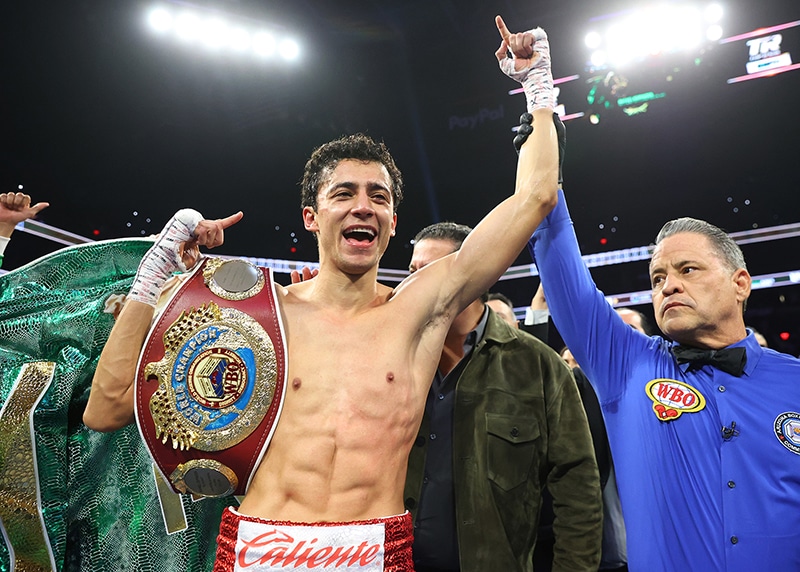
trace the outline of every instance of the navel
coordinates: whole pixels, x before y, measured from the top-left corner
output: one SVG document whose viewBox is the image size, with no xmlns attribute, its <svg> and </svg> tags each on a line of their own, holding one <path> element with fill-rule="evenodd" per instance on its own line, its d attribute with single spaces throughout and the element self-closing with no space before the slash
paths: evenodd
<svg viewBox="0 0 800 572">
<path fill-rule="evenodd" d="M 297 377 L 293 379 L 292 383 L 292 387 L 295 391 L 296 390 L 300 389 L 301 385 L 301 378 Z"/>
<path fill-rule="evenodd" d="M 390 383 L 394 381 L 395 377 L 393 373 L 392 372 L 388 372 L 386 376 L 387 382 L 388 382 Z"/>
</svg>

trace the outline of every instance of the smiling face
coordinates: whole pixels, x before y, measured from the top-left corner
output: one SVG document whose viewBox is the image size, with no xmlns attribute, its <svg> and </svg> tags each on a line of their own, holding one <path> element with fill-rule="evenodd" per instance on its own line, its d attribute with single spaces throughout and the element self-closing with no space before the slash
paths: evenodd
<svg viewBox="0 0 800 572">
<path fill-rule="evenodd" d="M 306 229 L 317 234 L 319 245 L 321 269 L 331 263 L 346 274 L 361 274 L 376 267 L 388 244 L 389 238 L 394 235 L 396 223 L 390 177 L 385 167 L 380 163 L 347 159 L 339 162 L 322 181 L 319 187 L 316 210 L 308 206 L 303 209 L 304 224 Z"/>
<path fill-rule="evenodd" d="M 743 319 L 743 305 L 750 292 L 750 276 L 744 268 L 730 269 L 714 250 L 708 238 L 702 234 L 686 232 L 672 235 L 662 240 L 655 249 L 650 266 L 653 305 L 656 320 L 663 333 L 675 341 L 699 347 L 717 349 L 743 339 L 746 335 Z"/>
</svg>

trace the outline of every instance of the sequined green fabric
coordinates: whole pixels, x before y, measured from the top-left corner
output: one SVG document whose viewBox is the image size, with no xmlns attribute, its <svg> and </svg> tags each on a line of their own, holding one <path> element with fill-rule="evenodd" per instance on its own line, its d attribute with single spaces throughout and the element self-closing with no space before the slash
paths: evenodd
<svg viewBox="0 0 800 572">
<path fill-rule="evenodd" d="M 151 243 L 143 238 L 95 243 L 66 248 L 0 277 L 0 422 L 14 423 L 23 430 L 31 411 L 20 411 L 26 401 L 13 398 L 15 389 L 24 396 L 27 388 L 19 386 L 27 363 L 42 362 L 55 363 L 54 375 L 32 410 L 33 439 L 0 439 L 0 514 L 4 534 L 0 538 L 0 572 L 10 571 L 13 553 L 17 570 L 174 572 L 179 570 L 204 572 L 212 569 L 222 508 L 235 502 L 233 498 L 193 501 L 189 496 L 173 497 L 173 504 L 185 511 L 186 529 L 167 535 L 150 458 L 134 425 L 106 435 L 86 429 L 81 420 L 96 363 L 113 323 L 114 296 L 126 294 L 141 257 Z M 36 519 L 24 519 L 26 506 L 19 498 L 31 492 L 35 510 L 46 531 L 45 546 L 32 546 L 27 533 Z M 37 483 L 18 483 L 26 455 L 32 456 L 38 479 Z"/>
</svg>

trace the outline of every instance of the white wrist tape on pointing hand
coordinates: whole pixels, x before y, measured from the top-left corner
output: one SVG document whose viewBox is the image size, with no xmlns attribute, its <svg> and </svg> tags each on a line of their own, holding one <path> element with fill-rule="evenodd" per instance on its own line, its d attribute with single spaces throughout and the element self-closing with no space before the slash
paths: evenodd
<svg viewBox="0 0 800 572">
<path fill-rule="evenodd" d="M 515 59 L 507 57 L 500 61 L 501 70 L 510 77 L 521 83 L 526 96 L 528 112 L 532 112 L 536 109 L 555 109 L 556 101 L 552 73 L 548 39 L 546 33 L 540 27 L 529 31 L 535 38 L 533 48 L 536 58 L 532 65 L 522 70 L 515 71 Z"/>
<path fill-rule="evenodd" d="M 203 217 L 200 213 L 192 209 L 182 209 L 175 214 L 166 225 L 153 245 L 144 256 L 138 268 L 134 282 L 127 297 L 155 307 L 165 282 L 175 271 L 187 271 L 180 255 L 181 244 L 191 239 L 195 229 Z"/>
</svg>

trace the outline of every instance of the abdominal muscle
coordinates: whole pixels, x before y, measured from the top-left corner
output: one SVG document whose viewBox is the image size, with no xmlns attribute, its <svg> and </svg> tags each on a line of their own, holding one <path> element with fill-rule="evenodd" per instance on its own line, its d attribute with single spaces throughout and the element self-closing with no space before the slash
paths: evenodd
<svg viewBox="0 0 800 572">
<path fill-rule="evenodd" d="M 350 424 L 350 428 L 337 428 L 332 425 L 313 426 L 320 419 L 313 415 L 306 424 L 297 423 L 300 416 L 287 409 L 282 415 L 278 428 L 240 508 L 243 513 L 274 520 L 287 520 L 297 522 L 339 522 L 388 516 L 403 512 L 402 491 L 410 440 L 397 438 L 398 431 L 388 431 L 383 425 L 366 423 Z M 374 442 L 372 435 L 386 435 L 395 433 L 379 444 Z"/>
<path fill-rule="evenodd" d="M 284 406 L 273 438 L 239 509 L 242 513 L 267 519 L 300 522 L 339 522 L 395 515 L 404 511 L 402 494 L 409 450 L 416 436 L 426 396 L 414 387 L 407 351 L 395 336 L 382 347 L 376 331 L 373 337 L 363 324 L 327 324 L 321 319 L 315 319 L 313 331 L 302 332 L 304 325 L 293 328 L 288 358 L 289 372 Z M 355 360 L 353 351 L 355 347 L 369 348 L 368 353 L 360 352 Z M 365 339 L 373 342 L 365 346 Z"/>
</svg>

